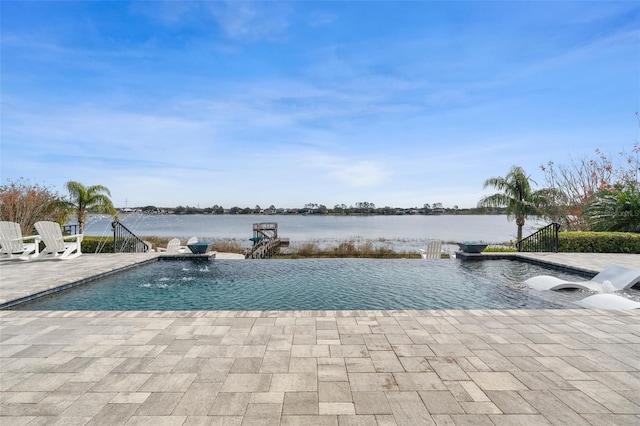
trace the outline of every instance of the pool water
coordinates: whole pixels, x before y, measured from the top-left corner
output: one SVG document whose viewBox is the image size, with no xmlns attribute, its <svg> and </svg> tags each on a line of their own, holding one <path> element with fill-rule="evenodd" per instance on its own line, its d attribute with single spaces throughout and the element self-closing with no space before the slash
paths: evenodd
<svg viewBox="0 0 640 426">
<path fill-rule="evenodd" d="M 534 309 L 575 307 L 570 303 L 590 295 L 584 292 L 539 292 L 522 285 L 523 280 L 535 275 L 549 274 L 568 279 L 585 279 L 578 276 L 551 270 L 523 262 L 504 260 L 469 262 L 436 260 L 430 261 L 411 259 L 305 259 L 301 260 L 212 260 L 160 261 L 124 272 L 23 305 L 18 309 L 33 310 L 277 310 L 466 309 Z"/>
</svg>

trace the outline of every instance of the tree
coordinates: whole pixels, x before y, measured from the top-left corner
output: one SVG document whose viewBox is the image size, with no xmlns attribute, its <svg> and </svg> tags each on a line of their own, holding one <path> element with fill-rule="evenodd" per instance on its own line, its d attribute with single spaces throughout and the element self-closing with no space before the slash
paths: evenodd
<svg viewBox="0 0 640 426">
<path fill-rule="evenodd" d="M 593 198 L 585 207 L 584 212 L 592 231 L 629 232 L 640 233 L 640 184 L 630 181 L 623 185 L 616 185 L 614 188 L 601 190 Z"/>
<path fill-rule="evenodd" d="M 65 184 L 70 196 L 69 204 L 76 212 L 79 228 L 79 233 L 83 233 L 88 212 L 115 214 L 116 211 L 110 198 L 111 194 L 107 187 L 100 185 L 95 185 L 86 187 L 81 183 L 74 181 L 70 181 Z"/>
<path fill-rule="evenodd" d="M 571 159 L 568 164 L 557 165 L 553 162 L 549 162 L 541 168 L 545 175 L 548 203 L 542 213 L 552 221 L 559 223 L 567 230 L 589 230 L 590 223 L 585 213 L 585 208 L 601 191 L 610 190 L 618 186 L 625 186 L 627 182 L 638 182 L 638 174 L 640 170 L 640 143 L 636 142 L 632 148 L 631 153 L 620 151 L 618 160 L 596 149 L 596 157 L 591 159 L 585 158 L 578 160 Z"/>
<path fill-rule="evenodd" d="M 45 186 L 33 184 L 28 180 L 22 178 L 13 181 L 9 180 L 5 185 L 0 186 L 0 220 L 9 221 L 19 223 L 24 234 L 32 234 L 34 231 L 34 226 L 35 222 L 45 220 L 57 222 L 61 224 L 65 223 L 68 216 L 68 210 L 66 204 L 60 195 Z"/>
<path fill-rule="evenodd" d="M 544 204 L 546 200 L 544 191 L 533 191 L 531 187 L 531 182 L 536 183 L 525 172 L 520 166 L 513 166 L 505 177 L 491 177 L 484 182 L 484 188 L 493 187 L 501 192 L 483 197 L 478 204 L 478 207 L 506 207 L 506 211 L 508 218 L 515 218 L 517 227 L 517 241 L 522 240 L 522 229 L 525 223 L 526 217 L 540 215 L 540 207 Z"/>
</svg>

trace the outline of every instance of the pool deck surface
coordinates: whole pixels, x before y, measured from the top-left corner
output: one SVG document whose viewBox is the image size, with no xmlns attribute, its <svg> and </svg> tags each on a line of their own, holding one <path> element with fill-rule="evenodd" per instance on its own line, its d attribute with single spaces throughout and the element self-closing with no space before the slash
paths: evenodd
<svg viewBox="0 0 640 426">
<path fill-rule="evenodd" d="M 0 424 L 12 425 L 394 425 L 640 425 L 640 311 L 564 310 L 328 311 L 0 311 Z M 157 254 L 84 255 L 74 260 L 25 262 L 7 261 L 0 263 L 0 304 L 152 260 Z M 552 254 L 526 254 L 536 261 L 596 273 L 612 264 L 640 267 L 640 255 Z"/>
</svg>

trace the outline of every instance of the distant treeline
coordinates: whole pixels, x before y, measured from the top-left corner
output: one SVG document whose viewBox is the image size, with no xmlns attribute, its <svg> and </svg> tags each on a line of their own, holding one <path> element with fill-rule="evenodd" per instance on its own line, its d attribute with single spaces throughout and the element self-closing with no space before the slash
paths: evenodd
<svg viewBox="0 0 640 426">
<path fill-rule="evenodd" d="M 273 206 L 262 208 L 258 205 L 253 208 L 247 207 L 237 207 L 226 208 L 216 205 L 204 208 L 187 206 L 179 206 L 171 208 L 151 206 L 121 209 L 120 212 L 135 212 L 147 214 L 173 214 L 177 215 L 194 214 L 235 214 L 294 215 L 486 215 L 490 214 L 501 215 L 506 214 L 506 208 L 459 208 L 455 206 L 451 208 L 442 207 L 439 202 L 432 206 L 427 204 L 422 207 L 399 208 L 395 207 L 377 207 L 372 203 L 356 203 L 356 206 L 337 205 L 332 208 L 315 204 L 308 204 L 301 208 L 277 208 Z"/>
</svg>

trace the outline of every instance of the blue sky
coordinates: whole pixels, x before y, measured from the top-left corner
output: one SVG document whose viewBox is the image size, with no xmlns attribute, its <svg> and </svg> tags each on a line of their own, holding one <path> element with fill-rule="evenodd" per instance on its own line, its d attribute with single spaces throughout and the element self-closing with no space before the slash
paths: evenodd
<svg viewBox="0 0 640 426">
<path fill-rule="evenodd" d="M 523 166 L 541 186 L 545 182 L 538 166 L 552 160 L 557 164 L 593 156 L 596 148 L 615 156 L 622 150 L 630 151 L 640 132 L 635 112 L 640 110 L 640 4 L 636 2 L 328 2 L 306 2 L 3 1 L 1 5 L 1 172 L 2 182 L 24 177 L 63 193 L 66 180 L 108 186 L 115 206 L 256 206 L 300 207 L 307 203 L 352 205 L 363 200 L 381 206 L 411 207 L 440 202 L 446 206 L 473 207 L 488 191 L 481 185 L 487 177 L 505 175 L 513 164 Z"/>
</svg>

